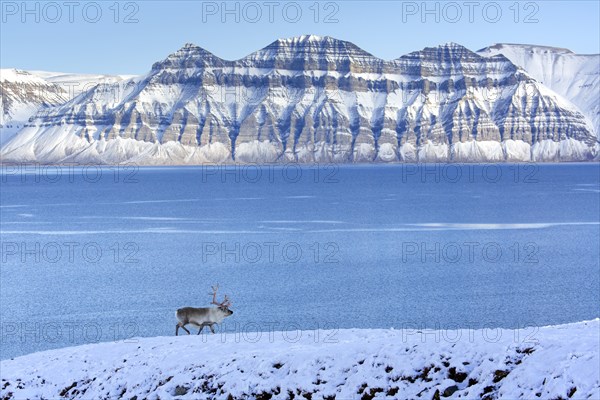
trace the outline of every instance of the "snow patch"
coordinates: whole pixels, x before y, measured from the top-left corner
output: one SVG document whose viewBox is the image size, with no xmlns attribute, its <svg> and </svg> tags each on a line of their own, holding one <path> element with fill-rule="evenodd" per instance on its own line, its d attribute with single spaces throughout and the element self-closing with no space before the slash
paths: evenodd
<svg viewBox="0 0 600 400">
<path fill-rule="evenodd" d="M 94 344 L 42 352 L 0 362 L 2 381 L 0 392 L 1 398 L 170 398 L 175 396 L 193 399 L 230 398 L 236 399 L 257 398 L 284 399 L 291 398 L 407 398 L 500 398 L 504 399 L 563 398 L 600 398 L 600 357 L 599 353 L 600 319 L 558 326 L 515 330 L 500 329 L 490 330 L 467 330 L 445 331 L 420 330 L 415 327 L 398 330 L 333 330 L 255 333 L 250 340 L 239 340 L 239 334 L 194 335 L 174 337 L 136 338 L 126 342 Z"/>
</svg>

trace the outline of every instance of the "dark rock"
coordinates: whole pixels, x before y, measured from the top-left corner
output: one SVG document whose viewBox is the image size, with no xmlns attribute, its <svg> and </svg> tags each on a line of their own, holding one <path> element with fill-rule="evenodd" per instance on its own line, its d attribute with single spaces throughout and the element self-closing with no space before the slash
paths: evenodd
<svg viewBox="0 0 600 400">
<path fill-rule="evenodd" d="M 449 369 L 448 374 L 448 378 L 453 380 L 456 382 L 460 383 L 464 381 L 467 378 L 468 374 L 463 372 L 457 372 L 455 367 L 453 367 Z"/>
<path fill-rule="evenodd" d="M 493 383 L 497 383 L 499 382 L 507 376 L 509 375 L 510 371 L 504 370 L 496 370 L 494 373 Z"/>
<path fill-rule="evenodd" d="M 494 386 L 488 386 L 484 388 L 482 394 L 481 392 L 481 397 L 483 397 L 483 395 L 490 393 L 494 391 Z"/>
<path fill-rule="evenodd" d="M 174 396 L 182 396 L 187 394 L 189 390 L 189 388 L 182 386 L 178 385 L 177 387 L 176 385 L 174 392 Z"/>
<path fill-rule="evenodd" d="M 516 352 L 520 354 L 527 354 L 527 355 L 531 354 L 535 351 L 534 348 L 530 347 L 523 349 L 517 349 Z"/>
<path fill-rule="evenodd" d="M 60 396 L 62 397 L 66 397 L 67 393 L 72 389 L 77 386 L 77 382 L 73 382 L 70 386 L 66 387 L 60 392 Z"/>
<path fill-rule="evenodd" d="M 455 392 L 459 390 L 458 386 L 456 385 L 452 385 L 443 390 L 442 397 L 448 397 L 452 396 Z"/>
</svg>

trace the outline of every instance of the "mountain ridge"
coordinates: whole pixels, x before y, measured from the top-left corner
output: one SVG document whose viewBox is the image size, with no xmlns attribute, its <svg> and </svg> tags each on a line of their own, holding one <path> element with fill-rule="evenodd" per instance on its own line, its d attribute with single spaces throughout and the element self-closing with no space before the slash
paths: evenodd
<svg viewBox="0 0 600 400">
<path fill-rule="evenodd" d="M 548 89 L 502 52 L 482 54 L 452 42 L 410 53 L 388 62 L 378 58 L 349 42 L 330 37 L 304 36 L 277 40 L 260 50 L 234 61 L 226 61 L 190 42 L 154 65 L 147 74 L 117 82 L 101 83 L 69 102 L 40 110 L 32 122 L 0 150 L 3 161 L 70 162 L 164 164 L 193 164 L 231 162 L 416 162 L 456 161 L 473 162 L 506 161 L 580 161 L 598 158 L 598 145 L 592 123 L 569 99 Z"/>
</svg>

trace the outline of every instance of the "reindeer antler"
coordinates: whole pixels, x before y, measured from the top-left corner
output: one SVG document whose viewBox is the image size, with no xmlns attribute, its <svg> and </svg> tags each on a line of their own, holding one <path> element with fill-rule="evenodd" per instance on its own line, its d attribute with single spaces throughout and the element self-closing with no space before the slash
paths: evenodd
<svg viewBox="0 0 600 400">
<path fill-rule="evenodd" d="M 227 295 L 224 296 L 224 298 L 223 302 L 219 303 L 216 298 L 219 286 L 218 284 L 214 286 L 212 286 L 212 288 L 213 292 L 211 293 L 213 297 L 212 302 L 212 304 L 216 305 L 220 307 L 224 307 L 227 308 L 231 306 L 231 302 Z"/>
<path fill-rule="evenodd" d="M 211 303 L 214 304 L 218 305 L 218 303 L 216 301 L 216 297 L 219 286 L 218 284 L 216 285 L 211 287 L 213 291 L 214 292 L 208 294 L 212 294 L 213 298 Z"/>
<path fill-rule="evenodd" d="M 223 307 L 228 308 L 230 307 L 232 303 L 227 295 L 224 296 L 224 300 L 221 304 Z"/>
</svg>

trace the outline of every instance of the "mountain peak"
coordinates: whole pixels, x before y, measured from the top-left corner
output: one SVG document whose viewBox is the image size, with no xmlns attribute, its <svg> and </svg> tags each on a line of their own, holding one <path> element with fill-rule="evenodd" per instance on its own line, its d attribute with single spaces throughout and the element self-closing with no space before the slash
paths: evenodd
<svg viewBox="0 0 600 400">
<path fill-rule="evenodd" d="M 459 49 L 465 49 L 469 50 L 466 47 L 458 43 L 454 42 L 447 42 L 445 43 L 438 46 L 438 47 L 442 48 Z"/>
<path fill-rule="evenodd" d="M 307 56 L 330 55 L 334 54 L 339 57 L 349 56 L 360 57 L 375 57 L 351 42 L 342 40 L 329 36 L 304 35 L 287 38 L 278 39 L 254 54 L 264 52 L 292 52 L 305 57 Z"/>
<path fill-rule="evenodd" d="M 464 54 L 476 54 L 476 53 L 464 46 L 455 42 L 446 42 L 448 43 L 441 44 L 436 47 L 432 48 L 435 49 L 439 49 L 450 52 L 453 54 L 463 55 Z"/>
<path fill-rule="evenodd" d="M 182 49 L 191 48 L 200 48 L 200 47 L 193 43 L 189 42 L 185 43 L 183 47 L 182 48 Z"/>
<path fill-rule="evenodd" d="M 382 61 L 350 42 L 328 36 L 304 35 L 295 37 L 280 39 L 240 60 L 241 64 L 264 68 L 278 68 L 292 70 L 302 70 L 306 69 L 319 70 L 335 70 L 339 72 L 348 72 L 356 65 L 361 64 L 366 68 L 377 67 Z"/>
<path fill-rule="evenodd" d="M 549 52 L 559 54 L 575 54 L 574 52 L 568 49 L 564 48 L 550 46 L 540 45 L 525 44 L 505 43 L 496 43 L 488 47 L 478 50 L 478 54 L 484 52 L 491 50 L 514 49 L 521 49 L 526 50 L 532 52 Z"/>
<path fill-rule="evenodd" d="M 183 55 L 192 55 L 196 54 L 205 55 L 214 55 L 201 47 L 193 43 L 189 42 L 184 44 L 181 48 L 174 53 L 168 56 L 171 57 L 175 57 Z"/>
<path fill-rule="evenodd" d="M 151 69 L 156 70 L 172 68 L 202 68 L 211 65 L 222 64 L 223 60 L 206 50 L 192 43 L 188 42 L 178 50 L 170 55 L 165 59 L 154 64 Z"/>
<path fill-rule="evenodd" d="M 281 38 L 273 42 L 264 49 L 278 47 L 298 49 L 305 48 L 323 49 L 330 48 L 346 49 L 352 52 L 357 52 L 373 57 L 372 55 L 351 42 L 339 39 L 329 36 L 321 36 L 309 34 L 307 35 L 303 35 L 286 38 Z"/>
<path fill-rule="evenodd" d="M 336 40 L 329 36 L 321 36 L 310 34 L 306 34 L 308 35 L 302 35 L 289 38 L 282 38 L 277 40 L 276 42 L 285 43 L 298 43 L 315 42 L 319 42 L 334 39 L 332 40 Z"/>
<path fill-rule="evenodd" d="M 409 54 L 402 56 L 398 59 L 412 59 L 416 58 L 424 60 L 439 62 L 444 61 L 452 61 L 456 62 L 463 58 L 476 59 L 482 58 L 481 56 L 462 45 L 454 42 L 449 42 L 433 47 L 427 47 L 421 50 L 409 53 Z"/>
<path fill-rule="evenodd" d="M 43 84 L 48 83 L 39 77 L 34 75 L 28 71 L 18 69 L 14 68 L 7 68 L 5 69 L 0 69 L 0 82 L 9 82 L 32 83 L 36 83 Z"/>
</svg>

